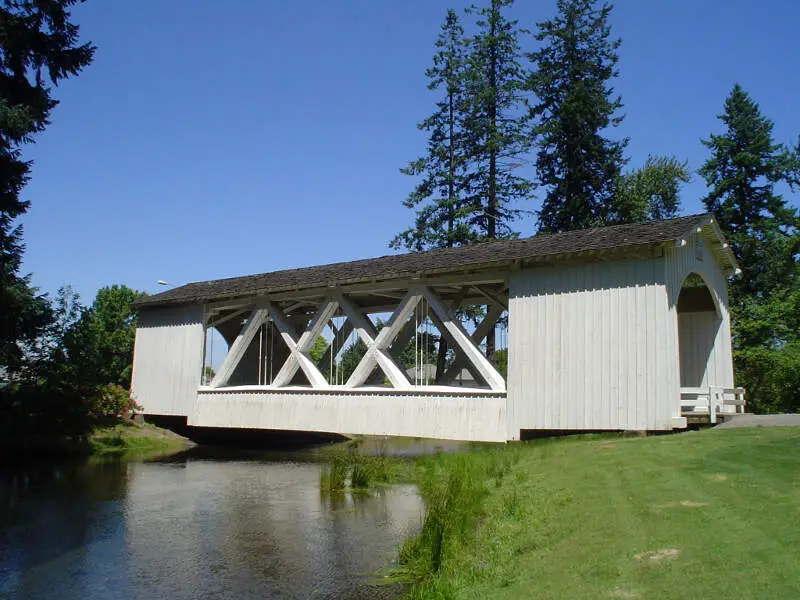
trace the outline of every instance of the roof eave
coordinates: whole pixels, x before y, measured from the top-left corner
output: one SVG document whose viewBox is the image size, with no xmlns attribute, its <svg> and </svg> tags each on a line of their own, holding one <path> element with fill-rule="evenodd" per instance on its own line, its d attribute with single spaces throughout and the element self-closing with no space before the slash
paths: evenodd
<svg viewBox="0 0 800 600">
<path fill-rule="evenodd" d="M 725 259 L 729 267 L 726 271 L 729 276 L 740 276 L 742 272 L 741 268 L 732 250 L 716 220 L 712 214 L 708 214 L 705 219 L 700 220 L 693 228 L 675 240 L 675 245 L 683 245 L 688 237 L 696 233 L 700 233 L 706 227 L 710 228 L 719 245 L 719 252 Z"/>
<path fill-rule="evenodd" d="M 414 281 L 435 285 L 437 277 L 461 275 L 476 275 L 490 270 L 499 271 L 505 276 L 509 271 L 522 267 L 533 267 L 576 260 L 583 261 L 600 256 L 612 257 L 609 260 L 618 260 L 641 251 L 645 248 L 658 248 L 663 244 L 655 242 L 634 243 L 624 246 L 569 252 L 557 252 L 539 255 L 534 257 L 519 257 L 464 265 L 458 268 L 448 267 L 433 268 L 422 271 L 406 271 L 383 277 L 368 276 L 343 280 L 328 284 L 283 286 L 268 290 L 258 289 L 236 293 L 223 294 L 210 297 L 200 296 L 191 300 L 146 298 L 136 302 L 133 307 L 143 309 L 217 302 L 225 302 L 304 291 L 324 294 L 326 290 L 373 283 L 378 284 L 388 284 L 393 282 Z"/>
</svg>

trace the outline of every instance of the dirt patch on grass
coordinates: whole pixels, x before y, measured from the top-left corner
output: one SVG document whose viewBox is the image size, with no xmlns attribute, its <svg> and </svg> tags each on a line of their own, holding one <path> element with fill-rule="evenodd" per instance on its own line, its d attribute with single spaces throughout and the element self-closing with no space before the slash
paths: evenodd
<svg viewBox="0 0 800 600">
<path fill-rule="evenodd" d="M 612 449 L 617 447 L 617 444 L 612 442 L 604 442 L 606 443 L 597 444 L 596 447 L 600 449 Z"/>
<path fill-rule="evenodd" d="M 634 556 L 635 560 L 642 562 L 652 562 L 654 563 L 667 561 L 676 559 L 680 555 L 680 550 L 676 548 L 667 548 L 665 549 L 660 549 L 638 554 Z"/>
<path fill-rule="evenodd" d="M 704 502 L 700 502 L 689 500 L 680 500 L 682 501 L 669 502 L 662 504 L 656 506 L 656 508 L 670 508 L 675 507 L 694 508 L 698 508 L 702 507 L 709 506 L 709 503 Z"/>
<path fill-rule="evenodd" d="M 714 474 L 708 475 L 708 479 L 712 481 L 716 481 L 718 482 L 723 481 L 727 481 L 728 480 L 728 476 L 724 474 L 720 473 L 716 474 Z"/>
<path fill-rule="evenodd" d="M 610 591 L 608 595 L 612 598 L 627 599 L 633 599 L 640 598 L 641 594 L 637 591 L 627 590 L 619 588 L 614 588 L 616 589 Z"/>
</svg>

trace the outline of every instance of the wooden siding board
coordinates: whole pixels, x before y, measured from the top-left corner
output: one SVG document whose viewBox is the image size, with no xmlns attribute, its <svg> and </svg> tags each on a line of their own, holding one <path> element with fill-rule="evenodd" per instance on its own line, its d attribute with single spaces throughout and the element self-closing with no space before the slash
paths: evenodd
<svg viewBox="0 0 800 600">
<path fill-rule="evenodd" d="M 610 327 L 612 319 L 609 300 L 610 288 L 605 286 L 600 290 L 601 298 L 601 303 L 597 322 L 601 330 L 600 334 L 604 339 L 608 339 L 611 345 L 603 358 L 603 367 L 600 371 L 600 395 L 601 403 L 594 412 L 593 421 L 598 424 L 605 422 L 611 422 L 613 418 L 610 409 L 610 373 L 613 367 L 613 341 Z"/>
<path fill-rule="evenodd" d="M 586 264 L 559 269 L 525 269 L 512 275 L 510 281 L 511 307 L 509 385 L 509 432 L 519 429 L 671 429 L 672 408 L 664 405 L 665 392 L 659 388 L 667 372 L 658 364 L 665 354 L 671 356 L 667 331 L 667 305 L 662 258 L 648 260 Z"/>
<path fill-rule="evenodd" d="M 659 358 L 658 347 L 658 329 L 659 321 L 656 316 L 656 308 L 657 296 L 655 286 L 652 282 L 653 274 L 653 263 L 642 263 L 643 270 L 644 292 L 646 299 L 644 309 L 644 350 L 645 358 L 643 372 L 643 388 L 642 401 L 646 408 L 646 429 L 653 430 L 658 428 L 659 420 L 659 407 L 658 402 L 661 391 L 658 385 L 657 376 Z M 661 308 L 666 311 L 666 304 Z"/>
<path fill-rule="evenodd" d="M 625 399 L 628 393 L 627 352 L 627 348 L 620 342 L 626 338 L 629 319 L 623 299 L 624 289 L 619 286 L 620 282 L 617 278 L 614 282 L 614 288 L 618 327 L 616 331 L 616 337 L 611 340 L 616 345 L 617 367 L 614 375 L 616 386 L 615 398 L 617 413 L 617 422 L 622 429 L 628 429 L 627 403 Z"/>
<path fill-rule="evenodd" d="M 193 407 L 197 388 L 200 382 L 203 357 L 203 339 L 202 306 L 171 307 L 148 311 L 140 315 L 135 339 L 132 381 L 132 395 L 147 414 L 187 416 Z"/>
</svg>

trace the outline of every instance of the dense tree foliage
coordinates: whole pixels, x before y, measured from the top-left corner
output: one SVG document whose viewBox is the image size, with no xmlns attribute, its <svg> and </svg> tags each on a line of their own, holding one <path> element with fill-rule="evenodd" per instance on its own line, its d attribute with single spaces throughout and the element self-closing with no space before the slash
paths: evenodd
<svg viewBox="0 0 800 600">
<path fill-rule="evenodd" d="M 773 141 L 773 122 L 761 114 L 759 105 L 737 84 L 726 100 L 720 119 L 725 130 L 702 141 L 711 154 L 700 170 L 710 190 L 704 202 L 708 210 L 713 212 L 725 232 L 742 270 L 742 275 L 731 283 L 730 300 L 733 323 L 734 358 L 738 380 L 748 391 L 755 406 L 761 410 L 800 410 L 800 299 L 800 216 L 775 189 L 781 182 L 791 187 L 800 183 L 800 154 L 797 148 L 788 148 Z"/>
<path fill-rule="evenodd" d="M 704 201 L 708 210 L 714 213 L 725 231 L 743 270 L 743 276 L 734 283 L 734 291 L 741 294 L 764 294 L 797 279 L 797 262 L 800 255 L 800 237 L 798 233 L 798 214 L 775 189 L 775 185 L 782 182 L 793 186 L 800 183 L 800 162 L 797 151 L 775 143 L 772 136 L 773 123 L 761 113 L 758 105 L 737 83 L 726 100 L 723 113 L 718 117 L 725 127 L 724 133 L 711 135 L 704 143 L 712 154 L 699 171 L 711 190 Z"/>
<path fill-rule="evenodd" d="M 605 131 L 621 122 L 621 100 L 610 84 L 617 74 L 619 40 L 612 39 L 608 19 L 611 9 L 609 4 L 598 5 L 597 0 L 557 0 L 557 16 L 539 24 L 536 38 L 543 45 L 529 56 L 535 66 L 530 79 L 531 89 L 536 98 L 532 111 L 537 121 L 537 151 L 536 158 L 537 182 L 547 190 L 539 215 L 539 230 L 545 232 L 565 231 L 606 224 L 610 216 L 615 184 L 625 163 L 623 153 L 628 139 L 614 141 L 604 136 Z"/>
<path fill-rule="evenodd" d="M 327 349 L 328 343 L 323 336 L 318 336 L 315 340 L 313 345 L 309 351 L 309 355 L 314 363 L 318 363 L 324 355 Z"/>
<path fill-rule="evenodd" d="M 107 384 L 118 385 L 126 389 L 130 387 L 136 317 L 131 304 L 145 295 L 125 286 L 113 285 L 99 290 L 91 306 L 81 309 L 80 316 L 64 333 L 61 354 L 56 360 L 55 370 L 61 378 L 94 389 Z"/>
<path fill-rule="evenodd" d="M 621 175 L 616 183 L 609 216 L 607 222 L 611 224 L 639 222 L 676 217 L 679 213 L 681 204 L 680 197 L 681 186 L 691 180 L 688 163 L 679 161 L 673 157 L 660 156 L 656 157 L 650 156 L 642 167 Z"/>
<path fill-rule="evenodd" d="M 0 366 L 13 373 L 21 370 L 26 349 L 33 344 L 51 319 L 47 299 L 32 286 L 29 277 L 20 274 L 23 249 L 22 228 L 18 221 L 30 204 L 20 196 L 30 176 L 31 164 L 22 158 L 21 148 L 46 128 L 51 111 L 57 104 L 50 86 L 78 73 L 93 60 L 94 47 L 88 43 L 80 43 L 78 27 L 70 22 L 70 9 L 78 0 L 50 0 L 46 2 L 4 0 L 0 5 L 0 308 Z"/>
<path fill-rule="evenodd" d="M 30 351 L 23 377 L 14 380 L 11 385 L 0 392 L 0 421 L 13 434 L 34 437 L 44 435 L 82 435 L 101 418 L 127 413 L 133 406 L 129 392 L 136 319 L 131 303 L 144 295 L 124 286 L 113 285 L 99 290 L 91 306 L 83 306 L 69 288 L 61 289 L 52 305 L 53 319 L 49 321 Z"/>
</svg>

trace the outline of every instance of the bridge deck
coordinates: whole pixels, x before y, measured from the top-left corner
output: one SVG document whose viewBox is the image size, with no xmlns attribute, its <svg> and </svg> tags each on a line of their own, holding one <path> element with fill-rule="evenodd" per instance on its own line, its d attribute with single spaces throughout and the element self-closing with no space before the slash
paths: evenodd
<svg viewBox="0 0 800 600">
<path fill-rule="evenodd" d="M 223 388 L 200 387 L 195 410 L 188 423 L 193 426 L 271 429 L 349 434 L 402 436 L 477 441 L 505 442 L 507 438 L 506 393 L 479 389 L 444 387 L 405 390 L 377 387 L 341 390 L 282 387 L 277 389 L 266 386 L 243 386 Z"/>
</svg>

